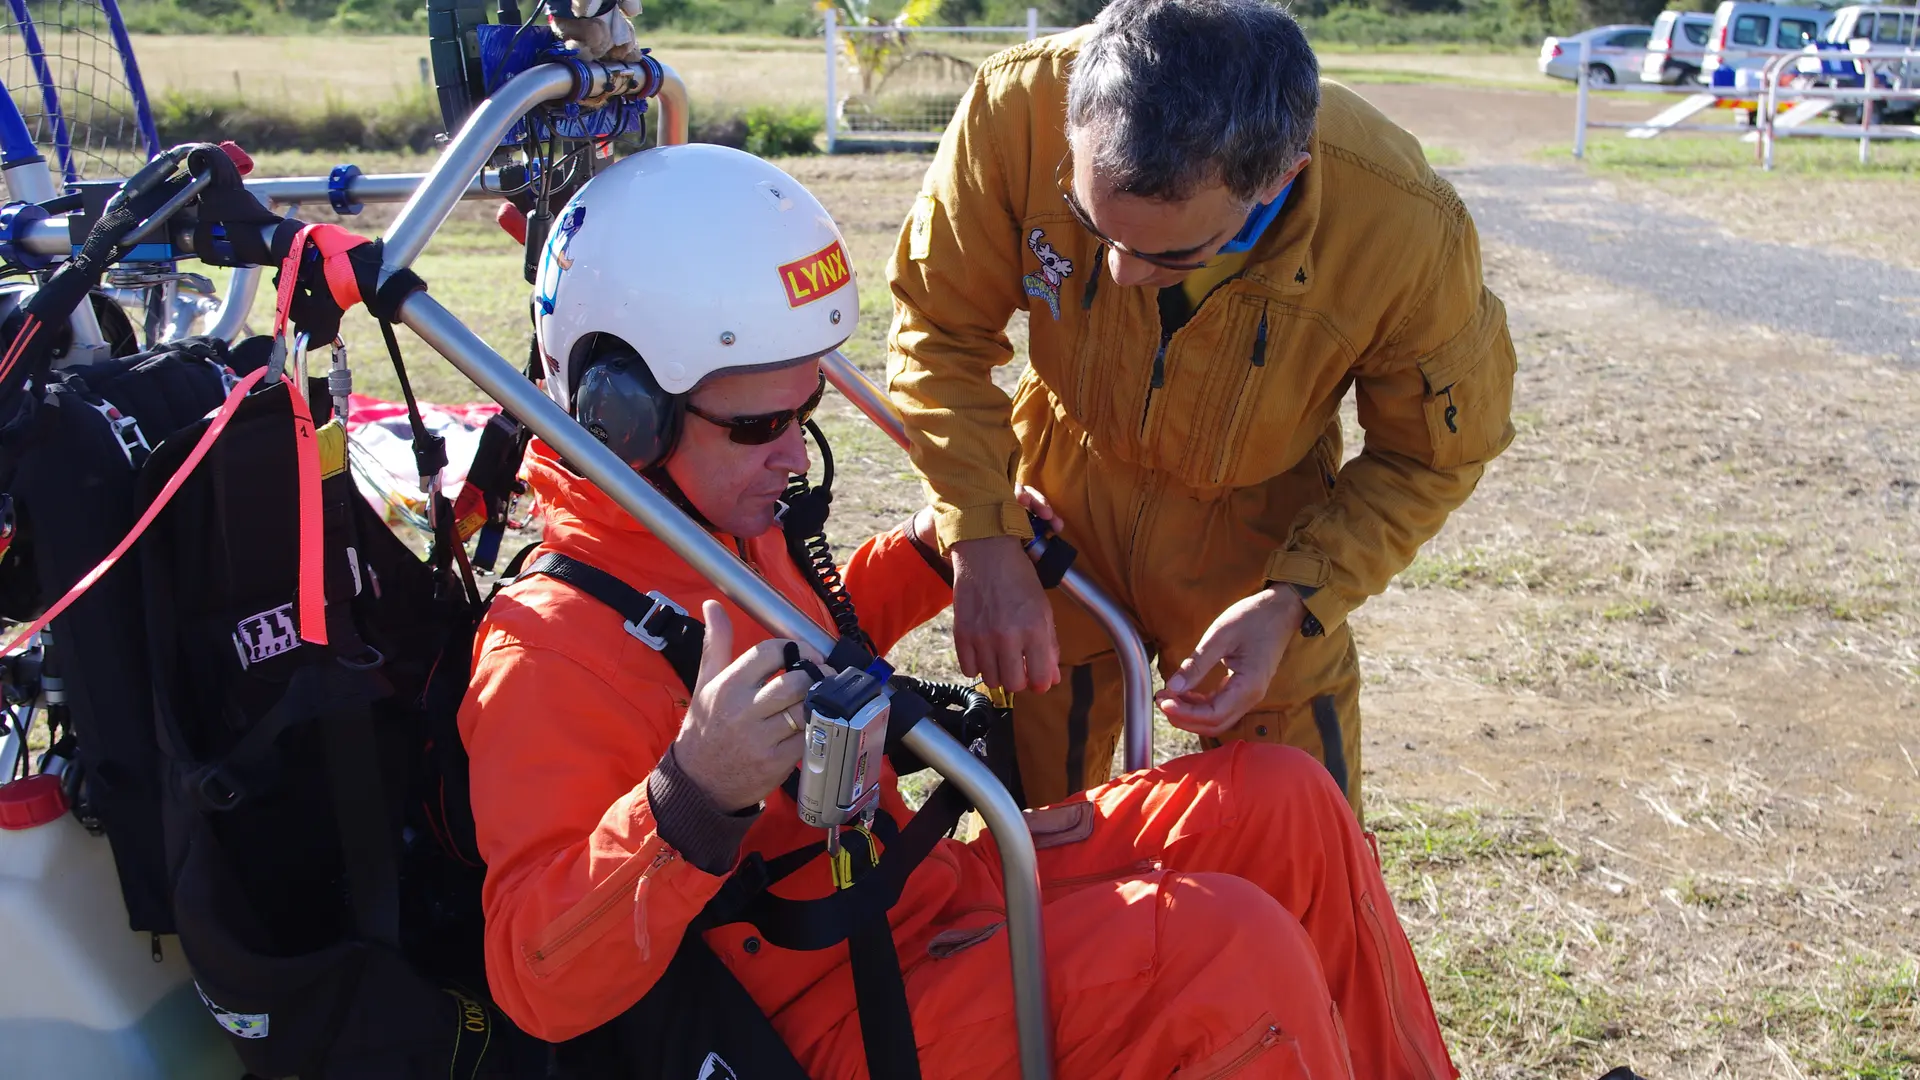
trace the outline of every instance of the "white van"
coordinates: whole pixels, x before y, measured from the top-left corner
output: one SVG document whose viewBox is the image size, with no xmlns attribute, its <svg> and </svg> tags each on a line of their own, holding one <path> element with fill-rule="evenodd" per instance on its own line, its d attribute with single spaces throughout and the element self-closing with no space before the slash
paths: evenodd
<svg viewBox="0 0 1920 1080">
<path fill-rule="evenodd" d="M 1917 8 L 1912 6 L 1872 5 L 1854 5 L 1841 8 L 1833 13 L 1833 20 L 1821 37 L 1827 44 L 1844 46 L 1851 41 L 1862 39 L 1871 41 L 1873 49 L 1920 48 L 1920 20 L 1916 18 Z"/>
<path fill-rule="evenodd" d="M 1920 9 L 1889 5 L 1852 5 L 1838 9 L 1816 45 L 1807 49 L 1808 57 L 1797 65 L 1798 72 L 1818 86 L 1845 88 L 1864 86 L 1867 67 L 1872 66 L 1876 86 L 1897 85 L 1911 87 L 1920 83 Z M 1917 110 L 1912 100 L 1879 103 L 1873 108 L 1880 123 L 1912 122 Z M 1836 104 L 1831 115 L 1842 124 L 1858 123 L 1862 106 L 1859 100 L 1844 100 Z M 1915 52 L 1911 59 L 1891 58 L 1868 62 L 1852 59 L 1856 53 L 1871 51 L 1881 53 L 1904 51 Z"/>
<path fill-rule="evenodd" d="M 1677 85 L 1700 77 L 1701 68 L 1714 23 L 1714 15 L 1703 12 L 1665 11 L 1656 18 L 1641 75 L 1643 82 Z"/>
<path fill-rule="evenodd" d="M 1723 0 L 1716 10 L 1701 71 L 1712 82 L 1717 72 L 1727 68 L 1727 74 L 1720 77 L 1720 85 L 1731 84 L 1733 72 L 1744 70 L 1758 71 L 1774 56 L 1790 52 L 1799 52 L 1816 41 L 1833 19 L 1834 12 L 1809 7 L 1750 2 L 1746 0 Z"/>
</svg>

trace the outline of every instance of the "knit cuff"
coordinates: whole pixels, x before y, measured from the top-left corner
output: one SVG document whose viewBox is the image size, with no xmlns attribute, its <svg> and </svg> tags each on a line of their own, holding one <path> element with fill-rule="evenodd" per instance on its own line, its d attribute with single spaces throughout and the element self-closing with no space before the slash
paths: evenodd
<svg viewBox="0 0 1920 1080">
<path fill-rule="evenodd" d="M 761 812 L 757 806 L 737 813 L 724 812 L 678 765 L 672 746 L 647 780 L 647 798 L 661 839 L 699 870 L 715 876 L 728 874 L 736 865 L 745 836 Z"/>
</svg>

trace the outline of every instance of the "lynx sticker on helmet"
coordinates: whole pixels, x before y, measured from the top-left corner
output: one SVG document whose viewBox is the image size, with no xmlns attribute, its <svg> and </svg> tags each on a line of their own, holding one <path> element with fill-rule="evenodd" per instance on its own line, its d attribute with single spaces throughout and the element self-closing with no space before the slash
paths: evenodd
<svg viewBox="0 0 1920 1080">
<path fill-rule="evenodd" d="M 791 308 L 796 308 L 817 300 L 839 289 L 849 281 L 850 277 L 846 256 L 838 240 L 819 251 L 780 267 L 779 272 Z"/>
</svg>

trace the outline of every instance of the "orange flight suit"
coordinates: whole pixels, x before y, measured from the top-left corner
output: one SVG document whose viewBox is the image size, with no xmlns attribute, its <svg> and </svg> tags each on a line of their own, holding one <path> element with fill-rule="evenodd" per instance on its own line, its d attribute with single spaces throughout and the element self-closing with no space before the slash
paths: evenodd
<svg viewBox="0 0 1920 1080">
<path fill-rule="evenodd" d="M 1244 745 L 1180 759 L 1030 814 L 1046 890 L 1044 916 L 1059 1077 L 1454 1077 L 1419 971 L 1366 841 L 1323 769 L 1293 749 Z M 658 836 L 645 782 L 679 731 L 689 695 L 661 656 L 623 631 L 619 614 L 543 575 L 519 580 L 496 597 L 476 646 L 474 679 L 459 722 L 471 759 L 473 807 L 488 871 L 484 892 L 488 976 L 496 1001 L 522 1028 L 561 1041 L 607 1023 L 643 996 L 664 970 L 689 923 L 725 880 L 692 865 Z M 971 843 L 943 840 L 914 873 L 890 915 L 926 1080 L 1016 1076 L 1017 1053 L 999 862 L 990 836 Z M 811 1078 L 833 1080 L 867 1075 L 845 947 L 793 953 L 759 942 L 748 925 L 709 930 L 705 939 L 765 1012 Z M 727 605 L 741 650 L 767 634 L 613 502 L 536 442 L 530 461 L 531 484 L 550 515 L 544 545 L 698 610 L 707 598 Z M 866 630 L 885 648 L 951 599 L 942 578 L 898 529 L 863 544 L 844 572 Z M 735 544 L 748 563 L 826 627 L 832 623 L 774 532 Z M 774 856 L 820 839 L 777 790 L 749 831 L 743 849 Z M 824 858 L 780 884 L 780 894 L 811 899 L 832 889 Z M 910 816 L 889 771 L 882 806 L 902 824 Z"/>
</svg>

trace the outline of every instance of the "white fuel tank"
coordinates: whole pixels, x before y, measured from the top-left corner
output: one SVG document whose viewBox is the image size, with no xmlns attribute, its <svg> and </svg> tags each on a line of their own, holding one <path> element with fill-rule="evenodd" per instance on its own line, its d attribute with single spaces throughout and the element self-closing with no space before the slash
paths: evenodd
<svg viewBox="0 0 1920 1080">
<path fill-rule="evenodd" d="M 177 939 L 161 937 L 157 962 L 153 936 L 131 931 L 107 840 L 92 836 L 66 812 L 56 775 L 38 775 L 0 786 L 0 1080 L 63 1080 L 82 1077 L 103 1080 L 237 1080 L 245 1073 L 215 1021 L 200 1002 Z"/>
</svg>

